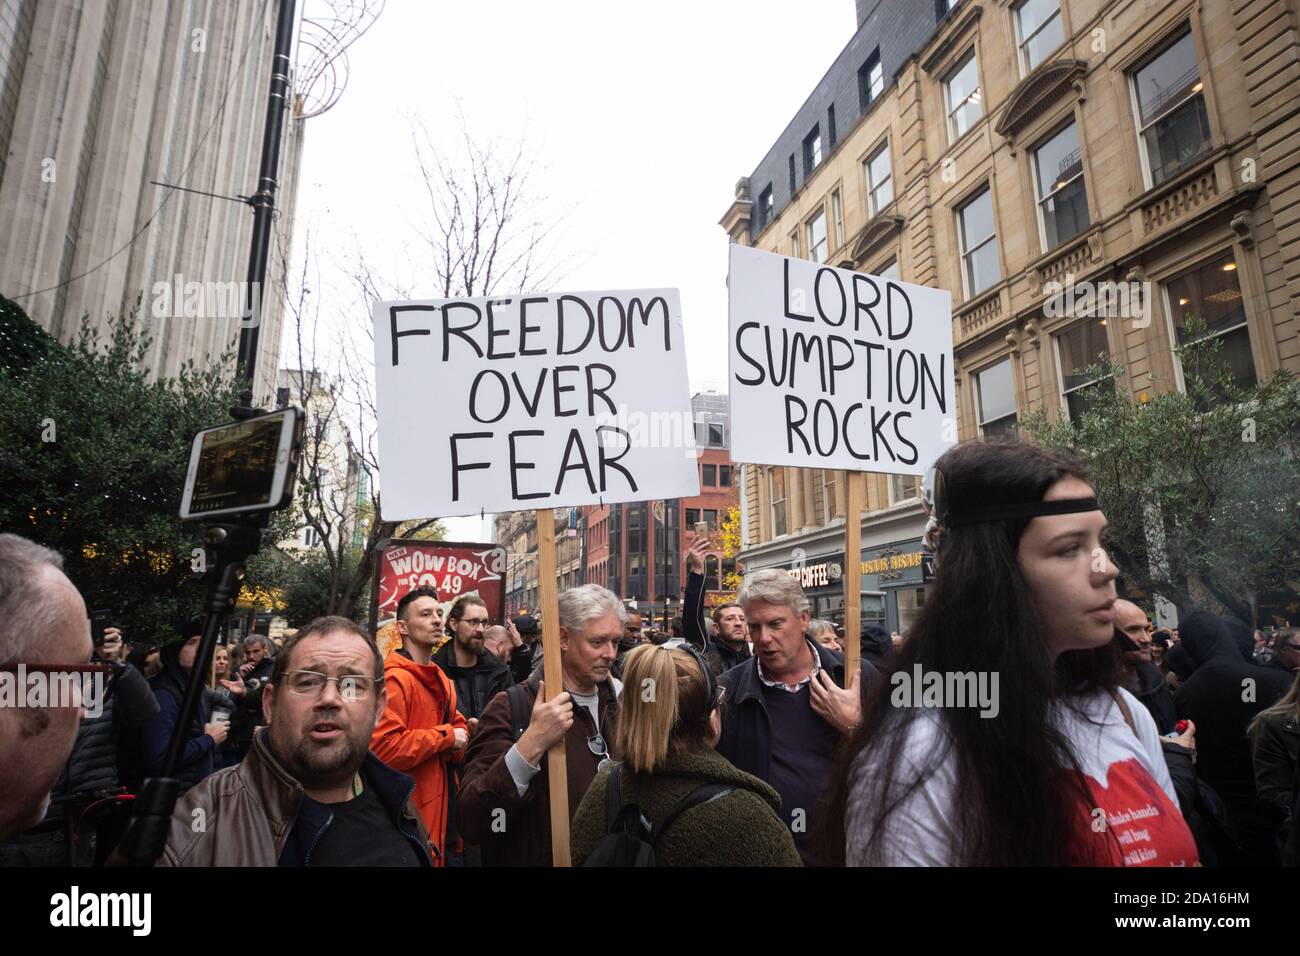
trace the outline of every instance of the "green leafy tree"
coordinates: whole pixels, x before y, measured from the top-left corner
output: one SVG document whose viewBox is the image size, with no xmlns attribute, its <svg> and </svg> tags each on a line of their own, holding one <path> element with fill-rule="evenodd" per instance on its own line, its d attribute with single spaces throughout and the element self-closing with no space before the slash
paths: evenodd
<svg viewBox="0 0 1300 956">
<path fill-rule="evenodd" d="M 1033 441 L 1079 453 L 1089 461 L 1098 496 L 1110 524 L 1108 551 L 1126 577 L 1147 593 L 1159 593 L 1180 608 L 1203 604 L 1207 595 L 1243 621 L 1259 620 L 1261 607 L 1291 617 L 1300 606 L 1300 455 L 1300 386 L 1294 376 L 1281 370 L 1270 380 L 1246 388 L 1234 380 L 1223 359 L 1219 343 L 1193 324 L 1187 330 L 1189 343 L 1179 346 L 1185 390 L 1171 389 L 1134 403 L 1124 384 L 1124 368 L 1108 361 L 1090 369 L 1086 376 L 1097 381 L 1086 396 L 1088 407 L 1076 423 L 1050 419 L 1040 407 L 1026 417 L 1022 425 Z"/>
<path fill-rule="evenodd" d="M 228 376 L 218 371 L 200 372 L 187 365 L 174 380 L 149 381 L 143 364 L 150 342 L 138 330 L 134 313 L 110 322 L 105 339 L 85 325 L 71 345 L 62 346 L 39 329 L 16 304 L 0 298 L 0 489 L 0 527 L 60 551 L 66 571 L 92 608 L 111 607 L 129 639 L 166 640 L 175 621 L 201 611 L 204 590 L 192 568 L 192 551 L 201 544 L 196 528 L 180 522 L 178 511 L 193 435 L 200 429 L 227 420 L 236 395 Z"/>
</svg>

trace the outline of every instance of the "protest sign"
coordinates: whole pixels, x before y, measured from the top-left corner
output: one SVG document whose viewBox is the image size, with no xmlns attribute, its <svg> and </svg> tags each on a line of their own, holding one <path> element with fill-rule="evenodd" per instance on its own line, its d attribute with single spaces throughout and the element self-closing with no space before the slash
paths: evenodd
<svg viewBox="0 0 1300 956">
<path fill-rule="evenodd" d="M 876 277 L 732 244 L 729 269 L 731 457 L 742 462 L 920 475 L 956 440 L 950 294 L 944 291 Z"/>
<path fill-rule="evenodd" d="M 678 291 L 659 289 L 424 301 L 381 302 L 374 305 L 378 439 L 385 521 L 694 496 L 699 490 Z"/>
</svg>

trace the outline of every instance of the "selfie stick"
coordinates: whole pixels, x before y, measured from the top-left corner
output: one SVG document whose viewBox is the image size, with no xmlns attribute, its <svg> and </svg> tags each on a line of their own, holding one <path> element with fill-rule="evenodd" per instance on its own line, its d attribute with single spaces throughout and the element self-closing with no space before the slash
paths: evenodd
<svg viewBox="0 0 1300 956">
<path fill-rule="evenodd" d="M 210 569 L 201 642 L 190 670 L 188 684 L 170 740 L 162 775 L 147 779 L 135 804 L 135 815 L 123 840 L 122 852 L 132 866 L 151 866 L 162 855 L 181 784 L 177 770 L 204 687 L 220 626 L 233 607 L 243 579 L 245 560 L 258 550 L 266 516 L 265 512 L 246 518 L 209 526 L 206 530 L 207 544 L 218 560 Z"/>
</svg>

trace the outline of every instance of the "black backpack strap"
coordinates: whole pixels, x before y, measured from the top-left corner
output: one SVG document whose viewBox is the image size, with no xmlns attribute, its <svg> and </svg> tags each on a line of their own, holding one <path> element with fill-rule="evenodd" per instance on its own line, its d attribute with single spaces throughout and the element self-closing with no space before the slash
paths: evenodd
<svg viewBox="0 0 1300 956">
<path fill-rule="evenodd" d="M 680 814 L 691 808 L 714 800 L 733 792 L 733 788 L 720 784 L 708 784 L 700 787 L 689 794 L 672 807 L 661 821 L 655 824 L 650 833 L 649 841 L 653 846 L 662 834 Z"/>
<path fill-rule="evenodd" d="M 606 820 L 607 832 L 613 833 L 620 824 L 623 805 L 621 794 L 622 772 L 622 763 L 615 763 L 610 770 L 607 781 L 606 810 Z"/>
<path fill-rule="evenodd" d="M 512 738 L 516 743 L 527 728 L 529 720 L 526 704 L 524 686 L 520 684 L 515 684 L 507 688 L 507 693 L 511 716 L 512 730 Z"/>
</svg>

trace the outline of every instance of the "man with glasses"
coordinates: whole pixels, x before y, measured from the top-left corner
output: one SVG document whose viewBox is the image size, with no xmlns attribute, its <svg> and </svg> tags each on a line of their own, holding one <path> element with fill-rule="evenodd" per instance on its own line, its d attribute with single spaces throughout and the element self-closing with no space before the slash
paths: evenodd
<svg viewBox="0 0 1300 956">
<path fill-rule="evenodd" d="M 559 632 L 563 685 L 547 694 L 541 671 L 493 699 L 483 714 L 466 755 L 459 798 L 460 822 L 466 840 L 481 848 L 485 864 L 508 866 L 548 866 L 552 865 L 547 750 L 564 741 L 569 813 L 571 818 L 601 765 L 619 756 L 613 751 L 621 685 L 611 674 L 626 620 L 626 610 L 615 594 L 599 585 L 589 584 L 563 591 L 558 598 Z"/>
<path fill-rule="evenodd" d="M 461 863 L 461 846 L 456 828 L 454 763 L 459 762 L 469 741 L 469 725 L 458 709 L 455 685 L 431 658 L 443 635 L 442 607 L 437 591 L 427 587 L 408 592 L 397 604 L 395 628 L 401 642 L 384 660 L 384 677 L 388 701 L 371 737 L 371 749 L 387 764 L 416 778 L 416 802 L 431 839 L 434 866 Z"/>
<path fill-rule="evenodd" d="M 457 708 L 468 721 L 471 732 L 491 699 L 514 683 L 509 667 L 498 657 L 486 648 L 486 636 L 490 623 L 489 612 L 484 602 L 476 595 L 467 595 L 458 599 L 449 611 L 448 622 L 451 638 L 443 644 L 433 656 L 433 660 L 455 683 L 457 695 Z"/>
<path fill-rule="evenodd" d="M 411 798 L 416 786 L 411 777 L 388 767 L 367 749 L 373 728 L 386 704 L 382 661 L 372 638 L 361 627 L 343 617 L 322 617 L 303 627 L 279 654 L 262 698 L 265 726 L 256 732 L 249 755 L 238 765 L 214 773 L 189 790 L 176 806 L 161 866 L 430 866 L 430 845 Z"/>
</svg>

